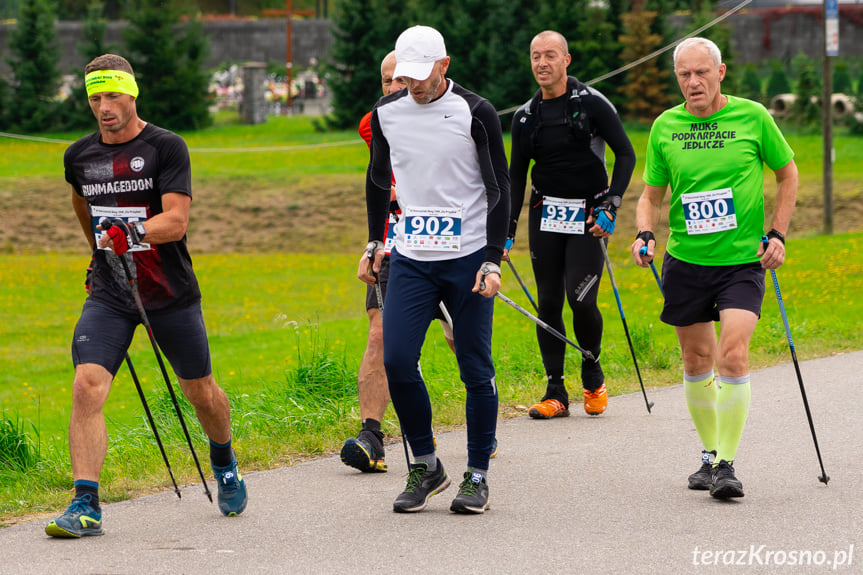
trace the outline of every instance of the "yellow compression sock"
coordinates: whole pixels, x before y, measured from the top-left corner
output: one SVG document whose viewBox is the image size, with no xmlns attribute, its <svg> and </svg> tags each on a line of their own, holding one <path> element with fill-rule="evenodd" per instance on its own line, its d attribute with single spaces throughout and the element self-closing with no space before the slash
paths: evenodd
<svg viewBox="0 0 863 575">
<path fill-rule="evenodd" d="M 751 396 L 750 375 L 739 377 L 731 377 L 719 376 L 717 406 L 718 440 L 716 464 L 722 460 L 729 462 L 734 460 L 748 415 Z"/>
<path fill-rule="evenodd" d="M 684 385 L 685 395 L 689 412 L 705 451 L 717 451 L 717 387 L 714 381 L 714 372 L 712 371 L 698 375 L 689 375 L 684 372 Z"/>
</svg>

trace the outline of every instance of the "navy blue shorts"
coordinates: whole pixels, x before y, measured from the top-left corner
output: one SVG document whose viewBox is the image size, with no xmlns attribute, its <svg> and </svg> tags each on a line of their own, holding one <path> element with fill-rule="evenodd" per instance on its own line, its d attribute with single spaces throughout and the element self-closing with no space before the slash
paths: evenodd
<svg viewBox="0 0 863 575">
<path fill-rule="evenodd" d="M 660 318 L 666 324 L 683 327 L 699 323 L 719 320 L 719 312 L 724 309 L 741 309 L 751 311 L 759 317 L 765 291 L 765 270 L 759 262 L 746 264 L 723 266 L 704 266 L 680 261 L 666 252 L 663 262 L 662 280 L 665 302 Z"/>
<path fill-rule="evenodd" d="M 85 302 L 74 332 L 72 346 L 72 359 L 75 366 L 86 363 L 92 363 L 102 366 L 115 376 L 119 369 L 137 327 L 141 322 L 138 312 L 124 312 L 89 297 Z M 161 312 L 152 312 L 147 315 L 160 350 L 179 378 L 188 380 L 206 377 L 212 373 L 209 347 L 200 302 L 189 307 Z"/>
</svg>

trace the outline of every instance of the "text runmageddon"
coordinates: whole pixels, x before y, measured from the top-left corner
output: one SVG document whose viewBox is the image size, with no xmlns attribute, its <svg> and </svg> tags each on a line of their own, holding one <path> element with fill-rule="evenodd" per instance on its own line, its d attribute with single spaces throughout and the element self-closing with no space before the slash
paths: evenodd
<svg viewBox="0 0 863 575">
<path fill-rule="evenodd" d="M 140 191 L 150 190 L 154 188 L 153 182 L 153 178 L 140 178 L 142 179 L 116 181 L 103 183 L 82 185 L 82 194 L 86 197 L 107 194 Z"/>
</svg>

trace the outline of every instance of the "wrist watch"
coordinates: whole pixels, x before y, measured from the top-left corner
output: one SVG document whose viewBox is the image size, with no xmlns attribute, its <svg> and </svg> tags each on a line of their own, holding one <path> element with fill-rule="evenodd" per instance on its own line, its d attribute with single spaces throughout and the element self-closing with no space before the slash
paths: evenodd
<svg viewBox="0 0 863 575">
<path fill-rule="evenodd" d="M 134 225 L 139 241 L 143 239 L 146 234 L 146 231 L 144 227 L 142 222 L 134 222 L 133 226 Z"/>
<path fill-rule="evenodd" d="M 622 201 L 620 196 L 618 195 L 612 195 L 607 197 L 605 201 L 606 201 L 610 204 L 616 209 L 620 207 Z"/>
<path fill-rule="evenodd" d="M 366 256 L 370 259 L 373 259 L 375 254 L 378 250 L 383 249 L 384 245 L 382 241 L 378 240 L 373 240 L 368 243 L 365 249 Z"/>
<path fill-rule="evenodd" d="M 491 262 L 484 262 L 480 270 L 483 276 L 493 273 L 497 274 L 497 275 L 501 276 L 501 271 L 500 266 Z"/>
</svg>

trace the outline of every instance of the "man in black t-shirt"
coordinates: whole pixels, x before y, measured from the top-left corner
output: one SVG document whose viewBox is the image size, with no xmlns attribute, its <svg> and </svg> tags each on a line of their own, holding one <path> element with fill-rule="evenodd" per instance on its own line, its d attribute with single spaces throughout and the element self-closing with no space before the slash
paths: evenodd
<svg viewBox="0 0 863 575">
<path fill-rule="evenodd" d="M 524 198 L 529 163 L 533 160 L 529 217 L 529 245 L 538 294 L 538 316 L 561 333 L 566 333 L 562 314 L 565 298 L 569 302 L 573 315 L 573 330 L 580 345 L 591 352 L 596 360 L 582 359 L 581 371 L 585 412 L 597 416 L 606 410 L 607 398 L 603 372 L 599 363 L 603 323 L 596 301 L 604 260 L 600 243 L 614 232 L 616 213 L 635 166 L 635 154 L 614 107 L 600 92 L 567 75 L 567 67 L 571 60 L 566 39 L 556 31 L 538 33 L 531 42 L 530 53 L 532 71 L 540 88 L 531 100 L 517 111 L 512 121 L 512 149 L 510 167 L 512 202 L 507 248 L 512 246 Z M 530 407 L 529 416 L 544 419 L 569 415 L 569 398 L 564 382 L 565 344 L 538 327 L 537 337 L 547 377 L 547 390 L 541 401 Z M 615 154 L 615 163 L 610 185 L 605 162 L 606 142 Z"/>
<path fill-rule="evenodd" d="M 91 61 L 85 68 L 85 84 L 90 105 L 100 129 L 69 146 L 64 157 L 66 179 L 73 187 L 72 204 L 93 253 L 87 285 L 88 295 L 73 335 L 72 356 L 75 369 L 69 439 L 75 495 L 67 511 L 46 526 L 48 536 L 72 538 L 102 534 L 98 486 L 107 447 L 107 433 L 102 409 L 114 379 L 141 319 L 120 258 L 124 258 L 134 278 L 155 339 L 177 375 L 182 392 L 192 404 L 203 429 L 209 438 L 211 463 L 218 485 L 218 503 L 222 514 L 239 515 L 246 508 L 247 492 L 231 445 L 230 410 L 227 397 L 212 375 L 208 342 L 201 309 L 201 296 L 185 241 L 191 201 L 191 168 L 186 143 L 177 135 L 139 119 L 136 108 L 138 89 L 131 65 L 122 57 L 107 53 Z"/>
</svg>

